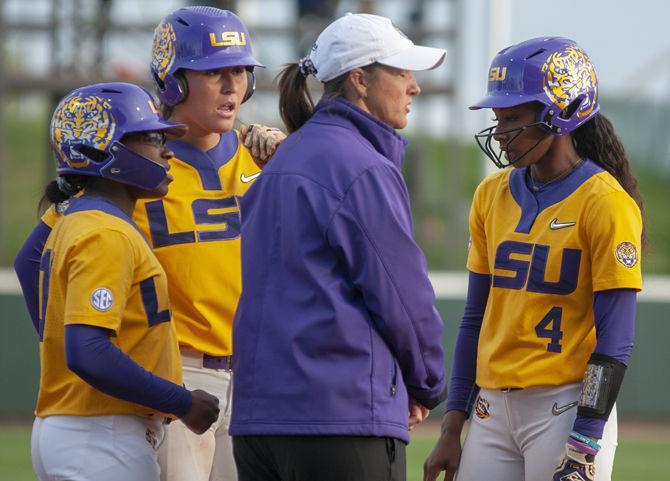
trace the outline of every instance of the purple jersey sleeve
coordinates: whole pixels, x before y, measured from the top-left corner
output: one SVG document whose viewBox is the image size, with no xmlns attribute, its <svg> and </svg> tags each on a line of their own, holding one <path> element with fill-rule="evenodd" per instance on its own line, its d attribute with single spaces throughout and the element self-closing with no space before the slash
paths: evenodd
<svg viewBox="0 0 670 481">
<path fill-rule="evenodd" d="M 478 274 L 470 271 L 466 302 L 454 349 L 453 364 L 446 406 L 446 411 L 455 410 L 463 411 L 469 414 L 479 389 L 475 384 L 478 343 L 482 322 L 490 288 L 490 276 L 486 274 Z"/>
<path fill-rule="evenodd" d="M 50 227 L 41 220 L 26 240 L 18 253 L 14 262 L 14 266 L 23 294 L 28 310 L 31 319 L 37 332 L 39 332 L 39 315 L 38 310 L 39 280 L 40 261 L 45 243 L 51 231 Z"/>
<path fill-rule="evenodd" d="M 597 292 L 594 297 L 594 313 L 596 328 L 597 342 L 594 352 L 612 357 L 626 365 L 628 365 L 634 342 L 637 294 L 635 290 L 629 289 L 620 289 L 607 291 Z"/>
<path fill-rule="evenodd" d="M 183 387 L 159 377 L 144 369 L 112 343 L 109 338 L 109 331 L 101 327 L 74 324 L 65 326 L 65 344 L 67 367 L 89 384 L 100 391 L 117 398 L 130 402 L 146 406 L 159 412 L 170 413 L 182 418 L 190 410 L 192 400 L 190 391 Z"/>
<path fill-rule="evenodd" d="M 636 291 L 631 289 L 618 289 L 606 291 L 596 292 L 594 298 L 594 312 L 597 342 L 594 352 L 612 357 L 628 366 L 628 364 L 634 341 L 636 310 Z M 601 438 L 606 421 L 577 415 L 574 425 L 573 431 L 596 438 Z"/>
</svg>

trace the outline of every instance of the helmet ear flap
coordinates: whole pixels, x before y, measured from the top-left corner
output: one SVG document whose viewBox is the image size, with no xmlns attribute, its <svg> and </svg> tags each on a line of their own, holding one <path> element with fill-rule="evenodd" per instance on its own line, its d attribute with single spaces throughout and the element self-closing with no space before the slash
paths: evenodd
<svg viewBox="0 0 670 481">
<path fill-rule="evenodd" d="M 584 99 L 585 101 L 585 95 L 580 95 L 571 102 L 560 114 L 561 117 L 567 119 L 571 118 L 574 113 L 578 110 Z"/>
<path fill-rule="evenodd" d="M 184 100 L 188 94 L 188 84 L 183 72 L 178 71 L 173 74 L 167 74 L 163 80 L 160 79 L 152 67 L 152 74 L 154 82 L 157 87 L 158 92 L 161 103 L 166 105 L 172 107 Z"/>
<path fill-rule="evenodd" d="M 255 90 L 256 85 L 256 79 L 253 67 L 246 67 L 247 83 L 247 88 L 245 94 L 241 103 L 246 102 L 253 94 Z"/>
<path fill-rule="evenodd" d="M 178 71 L 171 75 L 167 75 L 164 80 L 160 80 L 152 69 L 152 74 L 158 89 L 161 102 L 172 107 L 186 99 L 189 91 L 188 86 L 188 82 L 182 70 Z M 253 94 L 255 90 L 256 78 L 252 67 L 246 69 L 247 81 L 247 86 L 245 94 L 243 98 L 242 103 L 246 102 Z"/>
<path fill-rule="evenodd" d="M 180 70 L 174 73 L 174 77 L 176 81 L 177 85 L 177 89 L 179 93 L 179 98 L 176 104 L 186 99 L 189 93 L 188 84 L 186 77 L 183 71 Z"/>
<path fill-rule="evenodd" d="M 168 175 L 165 167 L 156 162 L 129 148 L 119 141 L 112 143 L 110 150 L 112 154 L 111 160 L 104 165 L 100 170 L 101 177 L 134 186 L 147 191 L 152 191 L 158 188 Z"/>
<path fill-rule="evenodd" d="M 573 117 L 577 116 L 580 108 L 589 100 L 587 94 L 581 94 L 571 101 L 562 111 L 558 111 L 555 106 L 550 106 L 544 110 L 546 111 L 543 119 L 554 135 L 564 135 L 572 131 L 577 127 L 584 123 L 588 118 L 581 120 L 576 120 Z"/>
</svg>

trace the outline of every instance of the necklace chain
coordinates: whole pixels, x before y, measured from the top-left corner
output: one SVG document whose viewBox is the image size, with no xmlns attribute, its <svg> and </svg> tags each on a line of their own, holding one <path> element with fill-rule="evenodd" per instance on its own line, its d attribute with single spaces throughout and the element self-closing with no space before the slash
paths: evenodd
<svg viewBox="0 0 670 481">
<path fill-rule="evenodd" d="M 583 163 L 584 159 L 582 158 L 576 163 L 571 165 L 566 169 L 553 178 L 546 182 L 544 182 L 539 185 L 537 185 L 535 180 L 532 175 L 530 165 L 528 168 L 528 175 L 530 182 L 532 190 L 536 192 L 544 188 L 561 180 L 577 169 Z"/>
</svg>

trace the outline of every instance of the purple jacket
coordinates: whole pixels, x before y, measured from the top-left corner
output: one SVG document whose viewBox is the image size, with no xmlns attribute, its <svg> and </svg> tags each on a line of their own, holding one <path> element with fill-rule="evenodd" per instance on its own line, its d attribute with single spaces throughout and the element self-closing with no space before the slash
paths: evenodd
<svg viewBox="0 0 670 481">
<path fill-rule="evenodd" d="M 441 343 L 442 321 L 434 306 L 435 296 L 427 275 L 426 260 L 413 238 L 408 194 L 400 169 L 406 142 L 390 127 L 343 100 L 338 98 L 320 102 L 308 123 L 287 138 L 241 202 L 243 291 L 234 323 L 234 403 L 230 432 L 234 435 L 328 435 L 389 436 L 408 442 L 408 394 L 432 409 L 445 397 L 444 357 Z"/>
</svg>

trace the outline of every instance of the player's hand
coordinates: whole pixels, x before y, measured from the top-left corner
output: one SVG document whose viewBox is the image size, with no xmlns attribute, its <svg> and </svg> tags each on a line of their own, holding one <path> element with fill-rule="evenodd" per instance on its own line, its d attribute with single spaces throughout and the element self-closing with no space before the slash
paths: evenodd
<svg viewBox="0 0 670 481">
<path fill-rule="evenodd" d="M 409 400 L 409 416 L 408 429 L 411 431 L 428 417 L 430 410 L 424 406 L 414 399 L 410 397 Z"/>
<path fill-rule="evenodd" d="M 444 471 L 444 481 L 452 481 L 460 463 L 461 451 L 460 436 L 466 417 L 466 413 L 459 411 L 450 411 L 445 414 L 442 425 L 442 432 L 436 444 L 424 462 L 424 481 L 435 481 L 440 473 Z"/>
<path fill-rule="evenodd" d="M 560 464 L 556 469 L 553 476 L 553 481 L 593 481 L 595 478 L 595 466 L 594 462 L 595 456 L 592 454 L 588 454 L 581 451 L 568 443 L 566 446 L 566 453 Z"/>
<path fill-rule="evenodd" d="M 253 124 L 248 126 L 242 125 L 240 131 L 241 137 L 246 148 L 248 148 L 255 163 L 262 169 L 267 163 L 272 156 L 279 145 L 287 136 L 279 129 L 265 126 L 260 124 Z"/>
<path fill-rule="evenodd" d="M 203 434 L 217 420 L 219 413 L 219 400 L 214 396 L 202 390 L 197 390 L 191 391 L 192 399 L 191 409 L 181 420 L 187 427 L 197 434 Z"/>
</svg>

